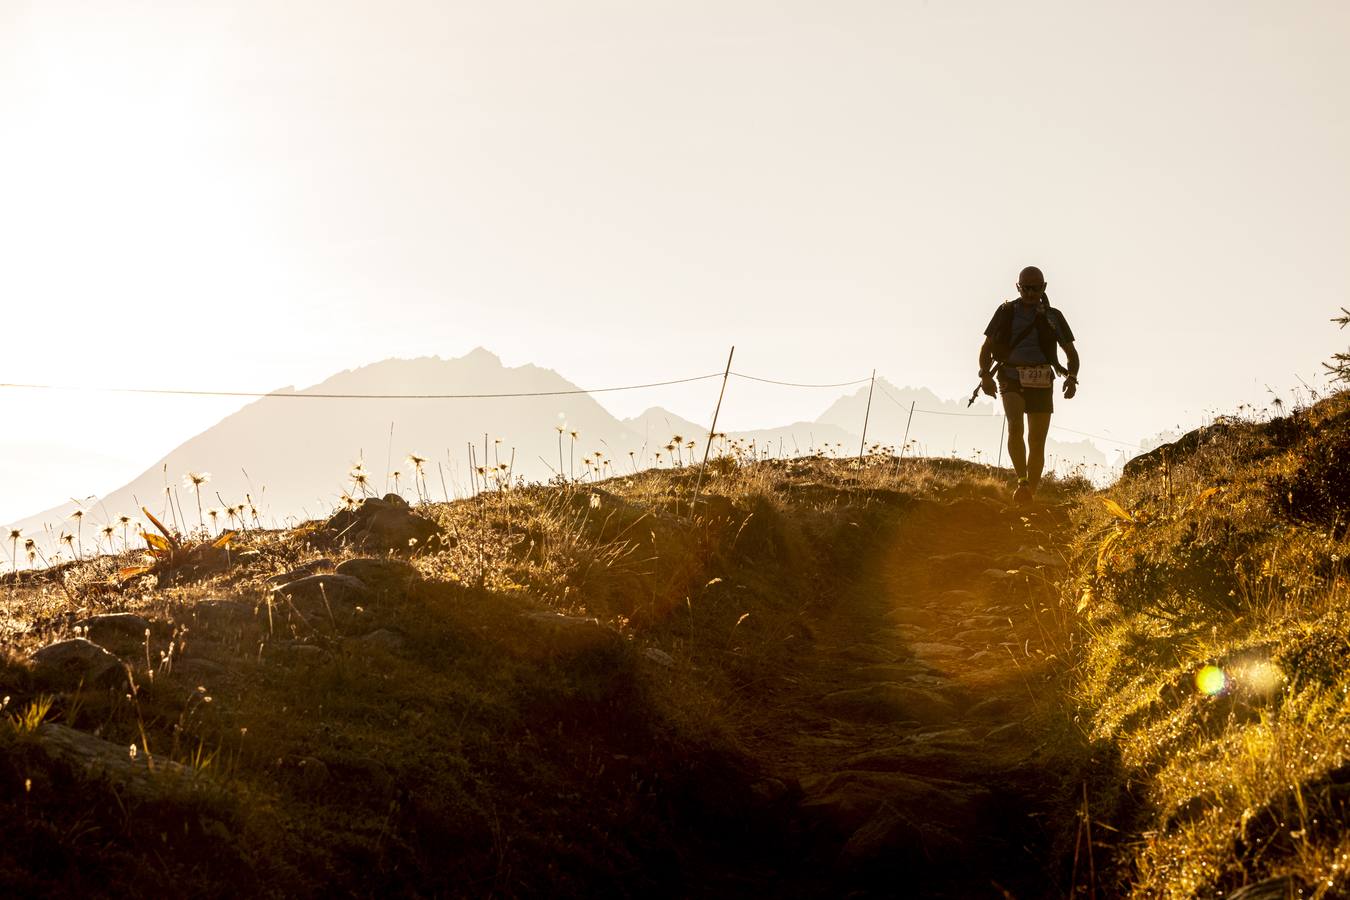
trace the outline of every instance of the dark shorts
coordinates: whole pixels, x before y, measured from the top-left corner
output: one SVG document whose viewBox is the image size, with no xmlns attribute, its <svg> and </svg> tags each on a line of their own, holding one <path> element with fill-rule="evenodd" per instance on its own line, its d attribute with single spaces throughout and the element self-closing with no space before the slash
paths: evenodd
<svg viewBox="0 0 1350 900">
<path fill-rule="evenodd" d="M 1024 399 L 1026 413 L 1053 413 L 1053 387 L 1043 388 L 1022 388 L 1016 374 L 1016 368 L 1010 370 L 1000 369 L 998 373 L 998 386 L 1001 394 L 1021 394 Z"/>
</svg>

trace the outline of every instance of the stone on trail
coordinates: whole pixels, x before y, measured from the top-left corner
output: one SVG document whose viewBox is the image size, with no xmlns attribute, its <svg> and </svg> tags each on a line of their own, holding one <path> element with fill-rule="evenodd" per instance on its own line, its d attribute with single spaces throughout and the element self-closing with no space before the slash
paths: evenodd
<svg viewBox="0 0 1350 900">
<path fill-rule="evenodd" d="M 957 712 L 953 703 L 936 692 L 913 685 L 881 682 L 865 687 L 838 691 L 825 695 L 820 702 L 822 709 L 838 718 L 853 721 L 888 722 L 915 720 L 922 722 L 949 721 Z"/>
<path fill-rule="evenodd" d="M 967 712 L 968 716 L 980 718 L 1004 718 L 1010 714 L 1016 709 L 1017 705 L 1013 700 L 1005 696 L 992 696 L 980 701 L 972 706 Z"/>
<path fill-rule="evenodd" d="M 997 643 L 1008 638 L 1008 631 L 995 629 L 972 629 L 959 632 L 955 635 L 955 639 L 965 644 L 982 647 Z"/>
<path fill-rule="evenodd" d="M 936 613 L 925 609 L 910 607 L 899 607 L 886 612 L 886 618 L 897 625 L 929 627 L 940 623 L 940 616 Z"/>
<path fill-rule="evenodd" d="M 1038 547 L 1023 546 L 1012 556 L 1015 561 L 1025 564 L 1043 566 L 1054 568 L 1064 568 L 1066 563 L 1060 556 L 1046 551 Z"/>
<path fill-rule="evenodd" d="M 929 570 L 941 576 L 951 577 L 970 576 L 989 566 L 993 560 L 987 555 L 970 551 L 960 551 L 952 554 L 943 554 L 930 556 L 927 561 Z"/>
<path fill-rule="evenodd" d="M 968 653 L 967 648 L 953 644 L 933 642 L 919 642 L 910 645 L 910 649 L 917 658 L 924 659 L 951 657 Z"/>
<path fill-rule="evenodd" d="M 914 625 L 897 625 L 889 631 L 899 640 L 906 642 L 912 642 L 919 641 L 931 635 L 932 629 Z"/>
<path fill-rule="evenodd" d="M 122 663 L 116 656 L 101 646 L 83 638 L 74 638 L 53 643 L 34 652 L 31 657 L 34 677 L 40 682 L 55 688 L 76 688 L 82 683 L 87 687 L 105 687 L 124 684 L 127 676 Z"/>
</svg>

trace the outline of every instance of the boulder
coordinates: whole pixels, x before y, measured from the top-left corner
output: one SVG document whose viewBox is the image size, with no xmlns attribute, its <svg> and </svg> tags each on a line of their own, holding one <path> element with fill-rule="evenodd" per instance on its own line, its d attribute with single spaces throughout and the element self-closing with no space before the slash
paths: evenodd
<svg viewBox="0 0 1350 900">
<path fill-rule="evenodd" d="M 951 644 L 935 642 L 920 642 L 911 644 L 910 649 L 917 658 L 923 660 L 966 655 L 969 651 L 964 647 Z"/>
<path fill-rule="evenodd" d="M 101 646 L 83 638 L 74 638 L 53 643 L 34 652 L 31 657 L 35 679 L 52 687 L 73 689 L 80 685 L 106 687 L 125 684 L 127 676 L 122 663 L 116 656 Z"/>
<path fill-rule="evenodd" d="M 302 610 L 326 611 L 330 607 L 336 616 L 338 607 L 357 606 L 373 598 L 364 581 L 349 575 L 334 574 L 311 575 L 273 587 L 274 596 L 287 599 Z"/>
<path fill-rule="evenodd" d="M 317 574 L 303 577 L 296 581 L 273 588 L 270 626 L 275 631 L 280 624 L 300 625 L 303 633 L 308 630 L 349 632 L 357 627 L 355 621 L 373 599 L 373 595 L 363 582 L 353 576 L 333 574 Z"/>
<path fill-rule="evenodd" d="M 63 725 L 48 722 L 39 726 L 35 733 L 41 748 L 51 757 L 84 772 L 90 778 L 108 778 L 124 796 L 143 801 L 156 799 L 175 789 L 200 789 L 211 783 L 192 768 L 162 757 L 152 757 L 140 751 L 133 757 L 130 745 L 116 744 Z"/>
<path fill-rule="evenodd" d="M 890 610 L 885 614 L 887 619 L 897 625 L 924 627 L 930 627 L 939 623 L 940 618 L 937 613 L 919 608 L 901 607 Z"/>
<path fill-rule="evenodd" d="M 123 612 L 96 615 L 80 621 L 76 625 L 83 629 L 85 637 L 100 644 L 112 642 L 141 642 L 145 640 L 146 634 L 151 628 L 151 621 L 136 614 Z"/>
<path fill-rule="evenodd" d="M 320 531 L 330 539 L 365 548 L 404 553 L 418 552 L 429 546 L 439 545 L 442 541 L 442 532 L 436 524 L 412 511 L 405 500 L 392 494 L 382 499 L 368 499 L 353 509 L 343 509 L 334 514 Z"/>
<path fill-rule="evenodd" d="M 402 597 L 419 577 L 417 570 L 412 564 L 400 559 L 388 558 L 355 558 L 344 562 L 337 566 L 335 574 L 355 577 L 361 581 L 381 599 Z"/>
</svg>

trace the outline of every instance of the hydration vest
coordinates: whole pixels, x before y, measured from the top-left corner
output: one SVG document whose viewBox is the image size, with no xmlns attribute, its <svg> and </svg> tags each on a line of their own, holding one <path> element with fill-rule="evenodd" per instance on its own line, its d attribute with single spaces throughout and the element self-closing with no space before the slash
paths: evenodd
<svg viewBox="0 0 1350 900">
<path fill-rule="evenodd" d="M 1037 307 L 1033 326 L 1036 331 L 1038 345 L 1045 359 L 1061 375 L 1067 375 L 1067 369 L 1059 363 L 1058 351 L 1059 347 L 1055 329 L 1047 317 L 1050 312 L 1058 312 L 1048 304 L 1048 298 L 1043 296 Z M 991 339 L 993 359 L 1001 365 L 1006 363 L 1012 352 L 1014 337 L 1012 333 L 1015 307 L 1019 301 L 1015 300 L 1002 303 L 995 313 L 995 325 Z M 1017 338 L 1025 338 L 1025 332 Z"/>
</svg>

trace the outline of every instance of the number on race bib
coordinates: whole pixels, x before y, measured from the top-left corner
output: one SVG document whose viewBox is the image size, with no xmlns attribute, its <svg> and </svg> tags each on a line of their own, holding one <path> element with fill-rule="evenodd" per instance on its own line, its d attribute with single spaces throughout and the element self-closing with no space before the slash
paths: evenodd
<svg viewBox="0 0 1350 900">
<path fill-rule="evenodd" d="M 1040 366 L 1022 366 L 1017 368 L 1020 383 L 1023 388 L 1048 388 L 1053 385 L 1054 369 L 1048 365 Z"/>
</svg>

